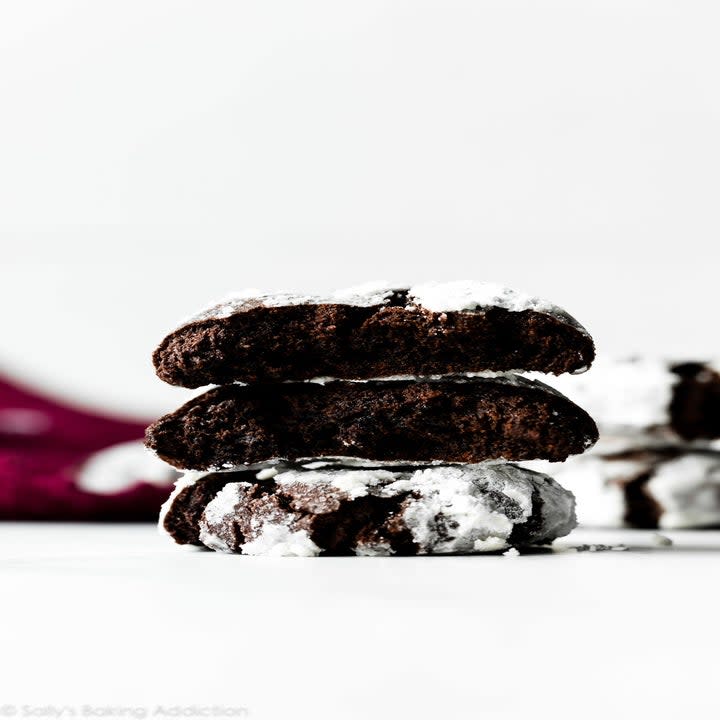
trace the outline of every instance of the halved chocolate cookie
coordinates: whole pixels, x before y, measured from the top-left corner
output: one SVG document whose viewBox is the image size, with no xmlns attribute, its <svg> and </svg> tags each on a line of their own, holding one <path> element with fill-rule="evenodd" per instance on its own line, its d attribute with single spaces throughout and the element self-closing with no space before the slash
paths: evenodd
<svg viewBox="0 0 720 720">
<path fill-rule="evenodd" d="M 424 375 L 523 370 L 548 373 L 583 372 L 594 359 L 594 343 L 585 329 L 559 306 L 496 285 L 483 283 L 430 283 L 402 289 L 379 288 L 342 291 L 326 297 L 243 293 L 199 315 L 168 335 L 152 355 L 159 378 L 171 384 L 194 388 L 209 384 L 307 379 L 326 376 L 347 379 L 361 379 L 401 375 Z"/>
<path fill-rule="evenodd" d="M 198 488 L 197 495 L 181 492 L 172 499 L 163 524 L 177 542 L 185 543 L 190 535 L 214 550 L 254 555 L 405 555 L 499 551 L 513 545 L 521 547 L 546 544 L 570 532 L 575 525 L 573 496 L 549 477 L 507 464 L 436 466 L 413 469 L 356 469 L 338 468 L 318 470 L 281 468 L 270 480 L 251 479 L 249 471 L 215 473 L 212 482 L 223 475 L 228 479 L 222 488 L 204 491 L 205 478 L 192 478 L 186 489 Z M 173 517 L 191 518 L 195 529 L 191 534 L 174 532 Z M 207 500 L 199 518 L 196 499 L 202 495 Z"/>
<path fill-rule="evenodd" d="M 589 448 L 597 439 L 597 428 L 590 416 L 559 393 L 538 382 L 508 374 L 498 376 L 433 380 L 307 383 L 287 383 L 221 386 L 205 393 L 148 427 L 145 443 L 164 460 L 177 467 L 196 470 L 218 469 L 273 460 L 331 456 L 359 457 L 377 461 L 475 463 L 493 459 L 522 460 L 541 458 L 558 461 Z"/>
</svg>

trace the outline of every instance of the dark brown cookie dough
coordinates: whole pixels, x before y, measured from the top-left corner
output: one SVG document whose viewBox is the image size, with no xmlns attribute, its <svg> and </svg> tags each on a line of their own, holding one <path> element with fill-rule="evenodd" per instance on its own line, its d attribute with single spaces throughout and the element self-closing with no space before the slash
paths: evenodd
<svg viewBox="0 0 720 720">
<path fill-rule="evenodd" d="M 219 469 L 283 458 L 291 460 L 310 457 L 339 456 L 366 458 L 374 461 L 475 463 L 493 459 L 522 460 L 542 458 L 557 461 L 584 451 L 597 440 L 597 429 L 590 416 L 562 395 L 542 384 L 512 375 L 466 379 L 372 381 L 368 382 L 284 383 L 245 386 L 231 385 L 215 388 L 194 399 L 147 428 L 146 445 L 175 467 L 200 470 Z"/>
<path fill-rule="evenodd" d="M 424 296 L 406 288 L 359 300 L 307 298 L 304 303 L 291 296 L 263 296 L 232 301 L 209 310 L 168 335 L 154 352 L 153 360 L 158 376 L 168 383 L 192 388 L 212 384 L 307 379 L 326 376 L 347 379 L 364 379 L 384 376 L 450 374 L 484 371 L 506 371 L 523 370 L 557 374 L 587 370 L 594 358 L 594 344 L 589 334 L 573 318 L 559 308 L 531 299 L 517 300 L 517 294 L 507 291 L 510 302 L 502 295 L 493 304 L 460 310 L 439 310 L 423 306 Z"/>
<path fill-rule="evenodd" d="M 198 530 L 199 521 L 206 506 L 227 483 L 251 480 L 256 481 L 256 473 L 245 470 L 234 472 L 212 473 L 204 474 L 201 482 L 195 482 L 185 477 L 176 483 L 176 488 L 162 507 L 160 517 L 160 527 L 179 544 L 187 544 L 202 545 L 199 539 Z"/>
</svg>

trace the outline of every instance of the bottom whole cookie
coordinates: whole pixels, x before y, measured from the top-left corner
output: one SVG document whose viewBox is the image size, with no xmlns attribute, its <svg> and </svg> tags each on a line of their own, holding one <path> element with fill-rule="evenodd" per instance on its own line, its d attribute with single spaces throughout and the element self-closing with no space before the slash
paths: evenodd
<svg viewBox="0 0 720 720">
<path fill-rule="evenodd" d="M 372 469 L 284 467 L 259 471 L 239 470 L 201 474 L 190 473 L 180 480 L 162 510 L 160 525 L 177 543 L 203 545 L 213 550 L 251 555 L 315 556 L 320 555 L 414 555 L 459 553 L 464 554 L 497 551 L 513 546 L 545 545 L 569 533 L 575 526 L 574 497 L 548 476 L 509 464 L 493 464 Z"/>
</svg>

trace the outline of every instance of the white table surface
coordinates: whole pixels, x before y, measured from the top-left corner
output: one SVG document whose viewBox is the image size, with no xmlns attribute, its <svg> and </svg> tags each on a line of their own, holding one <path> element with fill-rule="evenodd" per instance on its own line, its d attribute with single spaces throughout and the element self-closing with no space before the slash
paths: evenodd
<svg viewBox="0 0 720 720">
<path fill-rule="evenodd" d="M 649 531 L 576 531 L 565 543 L 627 543 L 628 552 L 572 552 L 543 555 L 424 558 L 252 558 L 224 555 L 173 546 L 150 526 L 0 524 L 0 644 L 0 717 L 98 717 L 204 717 L 297 718 L 665 718 L 720 717 L 720 532 L 669 532 L 673 547 L 658 547 Z M 213 705 L 230 709 L 205 710 Z"/>
</svg>

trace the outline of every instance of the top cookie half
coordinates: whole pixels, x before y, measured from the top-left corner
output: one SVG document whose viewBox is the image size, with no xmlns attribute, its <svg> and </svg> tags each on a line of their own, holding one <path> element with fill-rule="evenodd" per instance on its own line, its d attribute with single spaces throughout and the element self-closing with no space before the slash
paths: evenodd
<svg viewBox="0 0 720 720">
<path fill-rule="evenodd" d="M 194 388 L 210 384 L 307 379 L 323 376 L 344 379 L 363 379 L 402 375 L 438 375 L 492 371 L 535 371 L 555 374 L 583 372 L 592 364 L 595 353 L 591 336 L 572 316 L 551 303 L 489 283 L 450 282 L 418 285 L 408 288 L 363 287 L 334 293 L 326 297 L 243 292 L 205 311 L 169 334 L 154 352 L 153 361 L 159 378 L 171 384 Z"/>
</svg>

